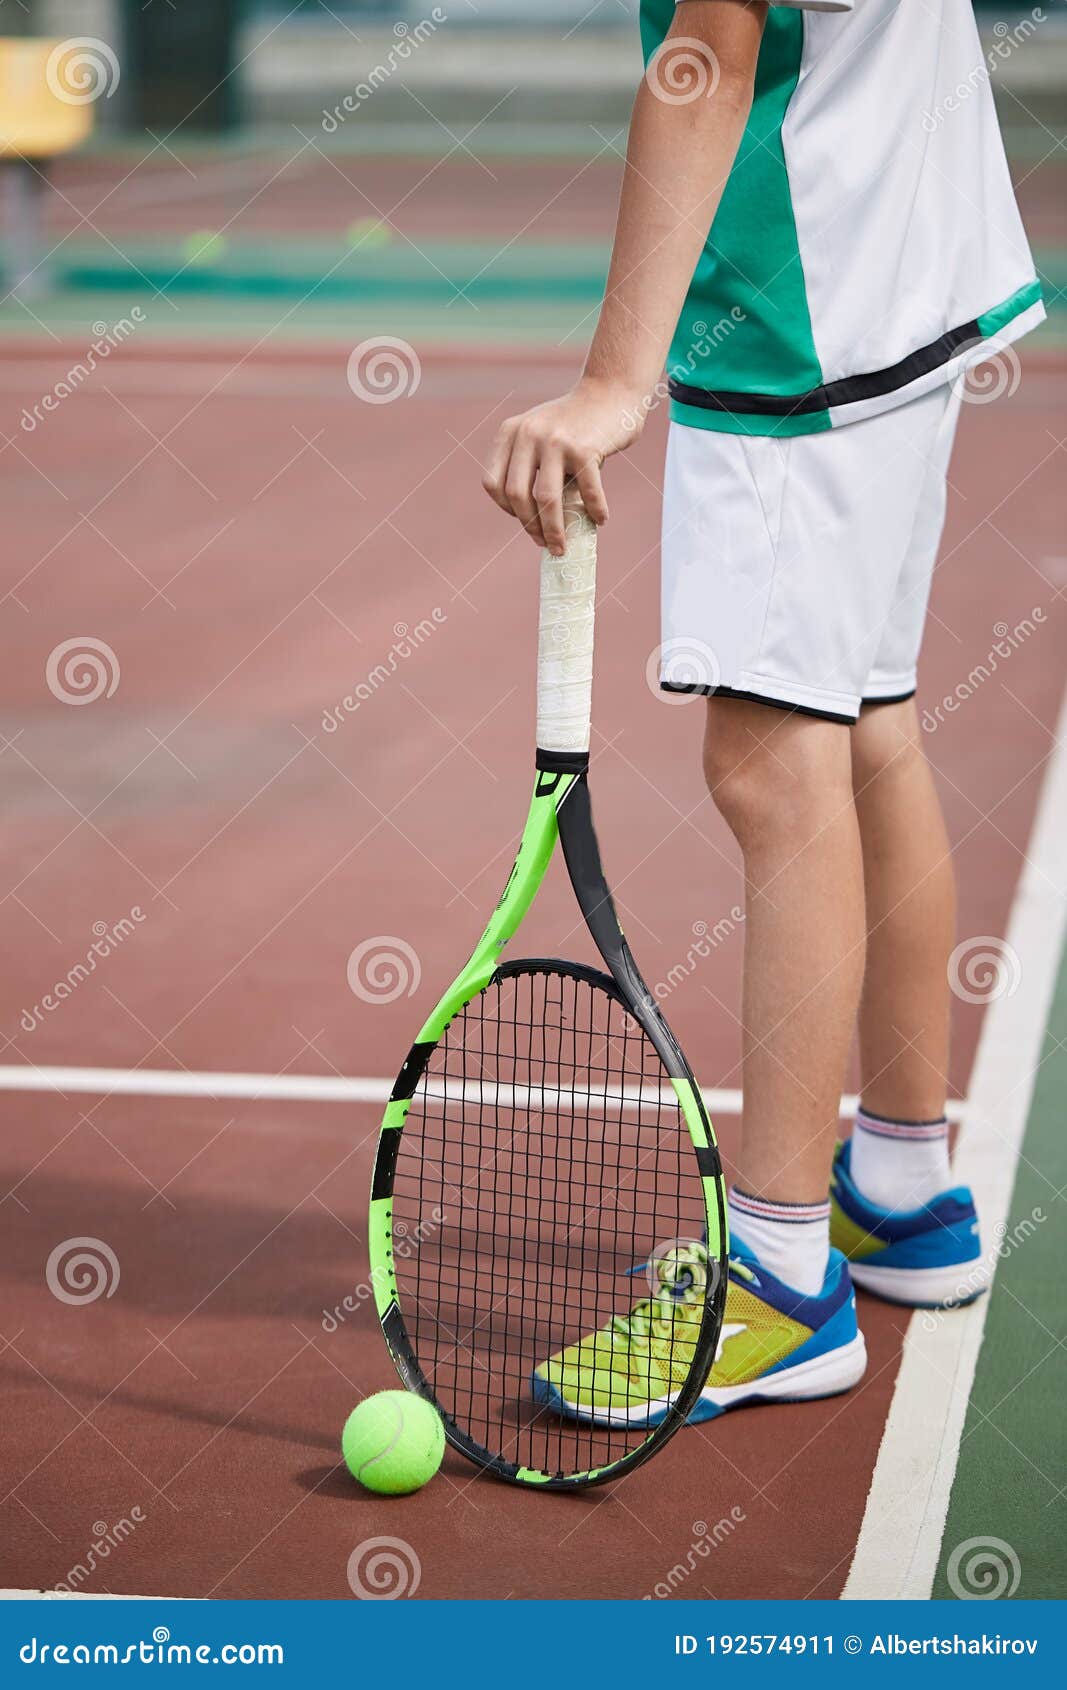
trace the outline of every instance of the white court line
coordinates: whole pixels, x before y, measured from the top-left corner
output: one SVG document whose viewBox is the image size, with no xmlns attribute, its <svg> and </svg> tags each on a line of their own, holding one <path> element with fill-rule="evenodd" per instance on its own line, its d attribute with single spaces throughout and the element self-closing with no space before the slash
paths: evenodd
<svg viewBox="0 0 1067 1690">
<path fill-rule="evenodd" d="M 53 1092 L 61 1095 L 74 1094 L 224 1098 L 283 1101 L 385 1104 L 395 1082 L 386 1078 L 196 1071 L 17 1065 L 0 1066 L 0 1091 Z M 739 1115 L 741 1106 L 741 1090 L 725 1088 L 702 1088 L 703 1099 L 710 1114 Z M 631 1107 L 639 1094 L 628 1089 L 608 1099 Z M 855 1095 L 842 1097 L 842 1119 L 854 1113 L 857 1103 Z M 950 1119 L 961 1120 L 967 1108 L 966 1102 L 953 1102 L 948 1109 Z M 673 1105 L 676 1100 L 673 1091 L 665 1087 L 662 1100 Z M 502 1101 L 510 1088 L 501 1088 Z M 546 1091 L 546 1101 L 556 1095 Z"/>
<path fill-rule="evenodd" d="M 973 1188 L 987 1251 L 981 1267 L 991 1280 L 1009 1209 L 1067 925 L 1063 840 L 1067 835 L 1067 701 L 1065 697 L 1006 937 L 1022 965 L 1018 989 L 995 1000 L 986 1011 L 973 1071 L 966 1120 L 954 1157 L 954 1177 Z M 909 1322 L 901 1364 L 843 1599 L 929 1599 L 937 1569 L 963 1429 L 985 1325 L 989 1292 L 968 1307 L 934 1317 L 916 1311 Z"/>
<path fill-rule="evenodd" d="M 171 1602 L 189 1600 L 173 1597 L 147 1597 L 135 1596 L 124 1593 L 98 1592 L 68 1592 L 51 1589 L 47 1590 L 35 1589 L 29 1590 L 0 1588 L 0 1600 L 87 1600 L 91 1601 L 122 1600 L 138 1600 Z"/>
</svg>

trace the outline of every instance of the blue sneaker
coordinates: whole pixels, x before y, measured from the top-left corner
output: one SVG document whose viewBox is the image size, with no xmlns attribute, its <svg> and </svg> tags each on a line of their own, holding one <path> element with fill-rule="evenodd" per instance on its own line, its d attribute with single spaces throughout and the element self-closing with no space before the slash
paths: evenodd
<svg viewBox="0 0 1067 1690">
<path fill-rule="evenodd" d="M 771 1275 L 737 1238 L 732 1244 L 725 1316 L 714 1366 L 689 1419 L 691 1424 L 710 1420 L 733 1408 L 761 1402 L 813 1400 L 842 1393 L 858 1383 L 867 1369 L 865 1342 L 858 1328 L 855 1297 L 847 1261 L 836 1249 L 831 1249 L 824 1283 L 818 1295 L 806 1296 Z"/>
<path fill-rule="evenodd" d="M 971 1190 L 962 1186 L 947 1190 L 922 1207 L 911 1211 L 888 1211 L 870 1202 L 857 1188 L 850 1175 L 850 1143 L 838 1145 L 831 1180 L 831 1241 L 848 1259 L 853 1280 L 860 1287 L 890 1301 L 916 1307 L 936 1308 L 959 1306 L 974 1301 L 986 1288 L 976 1210 Z"/>
<path fill-rule="evenodd" d="M 866 1348 L 857 1326 L 855 1299 L 845 1258 L 833 1249 L 823 1287 L 817 1296 L 807 1297 L 774 1278 L 736 1241 L 731 1253 L 725 1315 L 717 1355 L 699 1400 L 689 1417 L 691 1423 L 711 1420 L 731 1408 L 771 1400 L 797 1401 L 834 1395 L 856 1385 L 866 1369 Z M 662 1420 L 688 1369 L 678 1327 L 700 1322 L 706 1277 L 695 1269 L 708 1261 L 702 1245 L 691 1245 L 690 1294 L 680 1296 L 674 1279 L 656 1295 L 536 1368 L 532 1380 L 533 1399 L 568 1417 L 600 1424 L 656 1425 Z"/>
</svg>

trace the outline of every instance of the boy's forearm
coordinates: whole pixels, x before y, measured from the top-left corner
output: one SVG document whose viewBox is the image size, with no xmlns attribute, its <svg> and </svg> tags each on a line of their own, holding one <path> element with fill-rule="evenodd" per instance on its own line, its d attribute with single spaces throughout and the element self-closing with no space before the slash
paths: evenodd
<svg viewBox="0 0 1067 1690">
<path fill-rule="evenodd" d="M 640 434 L 649 397 L 654 393 L 683 302 L 741 140 L 751 104 L 759 47 L 768 7 L 765 0 L 679 0 L 672 28 L 635 100 L 617 230 L 605 298 L 582 380 L 569 392 L 501 423 L 490 451 L 482 485 L 499 507 L 520 521 L 534 542 L 561 556 L 565 548 L 564 486 L 573 479 L 589 514 L 599 524 L 609 515 L 600 469 L 606 458 L 625 450 Z"/>
<path fill-rule="evenodd" d="M 766 9 L 763 5 L 745 6 L 735 3 L 713 8 L 724 15 L 729 39 L 724 53 L 708 47 L 707 71 L 715 80 L 715 89 L 680 103 L 664 99 L 645 80 L 635 101 L 613 254 L 603 306 L 585 367 L 585 379 L 644 396 L 651 392 L 661 374 L 679 314 L 743 134 L 751 104 L 753 75 Z M 693 76 L 702 74 L 696 45 L 675 51 L 689 55 Z M 678 13 L 683 28 L 688 5 Z M 693 14 L 703 13 L 706 7 L 693 5 Z"/>
</svg>

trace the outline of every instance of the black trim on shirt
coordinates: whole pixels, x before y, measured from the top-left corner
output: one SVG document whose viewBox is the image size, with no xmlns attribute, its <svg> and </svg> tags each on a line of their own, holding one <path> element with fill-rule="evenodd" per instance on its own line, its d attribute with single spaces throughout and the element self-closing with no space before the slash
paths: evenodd
<svg viewBox="0 0 1067 1690">
<path fill-rule="evenodd" d="M 694 407 L 737 414 L 788 416 L 810 414 L 874 398 L 897 391 L 937 369 L 963 347 L 983 340 L 978 321 L 974 320 L 948 331 L 930 344 L 913 352 L 893 366 L 874 372 L 842 378 L 797 395 L 784 395 L 707 390 L 669 379 L 669 394 L 674 401 Z"/>
</svg>

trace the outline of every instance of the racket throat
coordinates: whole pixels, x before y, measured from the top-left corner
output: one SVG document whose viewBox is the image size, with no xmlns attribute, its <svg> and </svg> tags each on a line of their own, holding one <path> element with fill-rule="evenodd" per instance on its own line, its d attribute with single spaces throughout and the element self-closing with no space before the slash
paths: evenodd
<svg viewBox="0 0 1067 1690">
<path fill-rule="evenodd" d="M 539 889 L 555 849 L 558 834 L 557 813 L 578 779 L 577 758 L 563 756 L 567 768 L 543 767 L 541 759 L 553 755 L 539 752 L 534 790 L 518 850 L 502 892 L 486 926 L 465 967 L 428 1018 L 420 1034 L 420 1041 L 435 1042 L 450 1018 L 462 1004 L 484 988 L 493 975 L 501 955 L 523 921 Z"/>
<path fill-rule="evenodd" d="M 582 774 L 576 779 L 558 816 L 558 831 L 570 880 L 587 927 L 607 968 L 628 999 L 649 1002 L 650 995 L 623 934 L 613 899 L 602 868 L 598 840 L 594 829 L 587 774 Z"/>
<path fill-rule="evenodd" d="M 607 968 L 633 1014 L 644 1027 L 673 1082 L 696 1088 L 691 1070 L 650 989 L 643 978 L 621 928 L 612 896 L 604 874 L 593 821 L 587 774 L 578 775 L 557 814 L 558 830 L 569 877 L 585 923 Z"/>
</svg>

